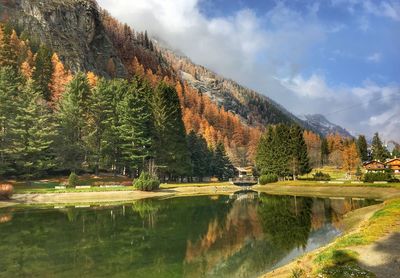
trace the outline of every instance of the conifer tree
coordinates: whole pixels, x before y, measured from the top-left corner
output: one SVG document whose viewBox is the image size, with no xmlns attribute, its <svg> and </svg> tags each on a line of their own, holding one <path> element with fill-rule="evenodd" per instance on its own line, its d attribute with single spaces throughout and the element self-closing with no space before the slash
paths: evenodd
<svg viewBox="0 0 400 278">
<path fill-rule="evenodd" d="M 366 139 L 364 135 L 359 135 L 356 143 L 357 145 L 358 152 L 361 159 L 361 161 L 363 161 L 364 162 L 369 160 L 368 149 L 368 147 Z"/>
<path fill-rule="evenodd" d="M 274 151 L 272 147 L 273 143 L 274 131 L 275 133 L 274 128 L 270 125 L 261 137 L 259 143 L 257 147 L 256 158 L 255 158 L 257 170 L 258 169 L 262 175 L 275 173 L 274 165 Z"/>
<path fill-rule="evenodd" d="M 129 86 L 128 90 L 117 107 L 120 119 L 118 130 L 121 137 L 121 148 L 124 161 L 130 173 L 138 175 L 140 170 L 142 169 L 146 160 L 151 156 L 152 140 L 152 136 L 151 132 L 153 128 L 152 112 L 148 101 L 149 87 L 144 85 L 140 80 L 134 79 Z"/>
<path fill-rule="evenodd" d="M 14 138 L 14 132 L 17 126 L 16 120 L 15 120 L 18 110 L 20 91 L 22 84 L 22 79 L 11 66 L 6 67 L 0 67 L 0 175 L 12 172 L 14 166 L 14 151 L 12 147 L 12 143 Z"/>
<path fill-rule="evenodd" d="M 383 145 L 378 133 L 375 133 L 373 138 L 371 147 L 372 157 L 373 160 L 377 160 L 383 162 L 388 158 L 389 158 L 389 154 L 385 147 Z"/>
<path fill-rule="evenodd" d="M 46 101 L 51 101 L 51 93 L 50 86 L 52 78 L 53 71 L 53 67 L 51 57 L 52 59 L 52 54 L 50 50 L 46 47 L 42 45 L 39 49 L 35 56 L 35 66 L 32 74 L 32 78 L 34 81 L 35 90 L 42 93 L 43 97 Z"/>
<path fill-rule="evenodd" d="M 156 161 L 157 165 L 162 166 L 165 172 L 168 174 L 176 177 L 185 175 L 190 173 L 190 161 L 184 126 L 182 119 L 182 113 L 179 100 L 177 93 L 173 87 L 169 86 L 162 82 L 156 88 L 151 101 L 155 130 L 155 143 Z"/>
<path fill-rule="evenodd" d="M 329 148 L 327 139 L 324 136 L 321 141 L 321 165 L 323 166 L 327 164 L 328 162 L 329 152 Z"/>
<path fill-rule="evenodd" d="M 46 103 L 38 92 L 35 91 L 30 80 L 26 85 L 19 96 L 20 100 L 16 120 L 17 125 L 14 130 L 15 137 L 13 141 L 13 148 L 15 152 L 15 160 L 17 169 L 26 178 L 36 177 L 41 175 L 55 166 L 53 144 L 56 134 L 56 126 L 51 117 L 51 113 Z"/>
<path fill-rule="evenodd" d="M 198 178 L 201 183 L 204 177 L 210 174 L 210 167 L 212 156 L 212 154 L 208 148 L 207 143 L 203 136 L 197 134 L 192 130 L 187 137 L 190 154 L 192 170 L 192 175 Z"/>
<path fill-rule="evenodd" d="M 212 174 L 217 177 L 220 181 L 225 180 L 226 180 L 233 177 L 234 175 L 234 168 L 229 159 L 227 155 L 223 144 L 222 143 L 218 143 L 215 148 L 215 149 L 213 153 L 212 164 Z"/>
<path fill-rule="evenodd" d="M 296 179 L 298 175 L 306 174 L 311 172 L 311 168 L 309 164 L 309 160 L 307 150 L 307 146 L 304 140 L 303 133 L 302 129 L 297 125 L 293 125 L 290 129 L 290 141 L 291 152 L 289 156 L 289 161 L 291 168 L 291 173 L 294 179 Z"/>
<path fill-rule="evenodd" d="M 85 74 L 81 73 L 78 73 L 69 84 L 61 99 L 58 115 L 58 119 L 60 127 L 59 141 L 58 146 L 58 153 L 61 166 L 74 172 L 80 169 L 82 164 L 86 158 L 85 137 L 87 113 L 87 102 L 90 90 Z"/>
</svg>

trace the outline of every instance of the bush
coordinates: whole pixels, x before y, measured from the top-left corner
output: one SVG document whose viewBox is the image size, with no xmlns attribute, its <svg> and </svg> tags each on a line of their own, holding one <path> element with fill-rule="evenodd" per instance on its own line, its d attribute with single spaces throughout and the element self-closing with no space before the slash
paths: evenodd
<svg viewBox="0 0 400 278">
<path fill-rule="evenodd" d="M 363 181 L 366 182 L 383 181 L 390 181 L 392 180 L 392 176 L 390 173 L 386 172 L 369 172 L 364 175 Z"/>
<path fill-rule="evenodd" d="M 324 173 L 320 171 L 316 172 L 313 176 L 313 179 L 316 181 L 330 181 L 331 179 L 330 175 L 326 173 Z"/>
<path fill-rule="evenodd" d="M 259 178 L 259 184 L 264 185 L 268 183 L 274 183 L 278 181 L 278 176 L 274 174 L 268 174 L 264 175 L 261 175 Z"/>
<path fill-rule="evenodd" d="M 0 184 L 0 199 L 2 198 L 6 199 L 10 199 L 13 193 L 13 189 L 14 189 L 12 185 L 10 184 Z"/>
<path fill-rule="evenodd" d="M 72 173 L 69 176 L 67 186 L 69 188 L 75 187 L 77 185 L 78 181 L 78 177 L 74 172 L 70 172 Z"/>
<path fill-rule="evenodd" d="M 160 181 L 155 177 L 150 174 L 151 173 L 146 172 L 142 172 L 138 179 L 136 179 L 133 183 L 134 187 L 139 190 L 144 191 L 152 191 L 158 189 L 160 185 Z"/>
</svg>

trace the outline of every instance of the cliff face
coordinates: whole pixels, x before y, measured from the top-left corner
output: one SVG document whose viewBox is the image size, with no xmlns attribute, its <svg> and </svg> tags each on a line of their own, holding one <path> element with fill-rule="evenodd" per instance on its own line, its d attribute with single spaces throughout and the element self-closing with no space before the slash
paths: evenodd
<svg viewBox="0 0 400 278">
<path fill-rule="evenodd" d="M 101 22 L 98 6 L 94 1 L 82 0 L 68 0 L 64 1 L 58 0 L 47 1 L 33 0 L 18 0 L 14 1 L 3 1 L 4 7 L 2 13 L 8 20 L 20 30 L 26 33 L 33 39 L 50 47 L 53 51 L 57 52 L 64 63 L 73 71 L 92 71 L 103 76 L 108 76 L 110 71 L 108 69 L 111 63 L 115 69 L 115 76 L 126 76 L 126 71 L 111 42 L 107 35 Z"/>
</svg>

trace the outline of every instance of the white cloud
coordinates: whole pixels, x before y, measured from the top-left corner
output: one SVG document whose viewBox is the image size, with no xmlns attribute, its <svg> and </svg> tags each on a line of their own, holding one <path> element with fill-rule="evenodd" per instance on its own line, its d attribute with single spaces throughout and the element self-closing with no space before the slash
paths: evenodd
<svg viewBox="0 0 400 278">
<path fill-rule="evenodd" d="M 298 75 L 291 79 L 281 79 L 280 82 L 285 87 L 296 97 L 308 100 L 313 104 L 309 106 L 305 105 L 305 111 L 302 113 L 321 113 L 327 116 L 334 121 L 344 126 L 349 126 L 355 129 L 358 133 L 363 132 L 369 134 L 379 131 L 386 140 L 392 139 L 400 141 L 400 85 L 396 84 L 382 86 L 370 81 L 366 81 L 360 86 L 354 87 L 344 86 L 329 86 L 326 82 L 324 77 L 317 74 L 313 74 L 308 78 Z"/>
<path fill-rule="evenodd" d="M 372 54 L 367 57 L 366 60 L 369 62 L 375 63 L 379 63 L 380 62 L 382 58 L 382 54 L 380 52 L 376 52 Z"/>
<path fill-rule="evenodd" d="M 380 17 L 384 17 L 389 18 L 395 21 L 400 21 L 400 3 L 396 0 L 379 1 L 369 0 L 331 0 L 331 4 L 334 6 L 342 5 L 346 6 L 348 11 L 352 14 L 362 9 L 363 13 L 372 15 Z"/>
<path fill-rule="evenodd" d="M 302 64 L 306 63 L 307 55 L 311 54 L 310 50 L 325 39 L 331 33 L 338 32 L 347 26 L 340 24 L 325 26 L 318 21 L 319 4 L 310 5 L 306 12 L 301 13 L 288 7 L 284 1 L 277 1 L 274 7 L 265 14 L 260 15 L 249 9 L 242 9 L 230 15 L 209 18 L 200 11 L 198 0 L 98 0 L 99 4 L 120 20 L 141 31 L 146 30 L 152 35 L 167 43 L 171 48 L 180 50 L 196 62 L 269 96 L 281 103 L 291 111 L 299 114 L 314 113 L 328 114 L 329 118 L 347 128 L 353 128 L 366 133 L 380 130 L 379 128 L 389 129 L 385 134 L 392 134 L 399 140 L 400 135 L 396 134 L 395 125 L 385 122 L 380 127 L 374 119 L 392 109 L 393 105 L 384 101 L 391 99 L 394 92 L 399 93 L 399 86 L 380 86 L 367 82 L 360 87 L 336 86 L 329 85 L 323 75 L 316 73 L 307 78 L 302 75 Z M 334 5 L 341 5 L 347 2 L 351 8 L 362 4 L 362 0 L 332 0 Z M 391 11 L 389 3 L 383 16 L 396 18 L 396 12 Z M 338 50 L 331 58 L 338 56 L 348 58 L 349 52 Z M 370 60 L 376 63 L 382 57 L 380 53 L 372 53 Z M 373 12 L 362 6 L 365 14 Z M 363 28 L 369 28 L 367 18 Z"/>
</svg>

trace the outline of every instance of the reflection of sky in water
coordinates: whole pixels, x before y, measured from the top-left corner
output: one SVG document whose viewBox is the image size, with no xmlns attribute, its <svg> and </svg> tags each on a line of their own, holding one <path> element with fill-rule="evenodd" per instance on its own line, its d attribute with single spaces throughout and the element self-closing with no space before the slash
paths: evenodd
<svg viewBox="0 0 400 278">
<path fill-rule="evenodd" d="M 161 200 L 153 199 L 137 201 L 130 204 L 101 207 L 82 208 L 62 207 L 51 209 L 27 208 L 14 208 L 0 209 L 0 277 L 28 276 L 43 277 L 121 276 L 130 277 L 255 277 L 288 262 L 306 252 L 319 247 L 331 241 L 340 234 L 342 216 L 351 210 L 374 203 L 366 200 L 308 198 L 248 193 L 230 196 L 203 196 L 176 198 Z"/>
<path fill-rule="evenodd" d="M 305 249 L 301 248 L 295 248 L 280 261 L 270 269 L 275 269 L 280 267 L 292 261 L 293 259 L 298 257 L 305 253 L 312 251 L 332 241 L 341 234 L 341 231 L 336 228 L 331 224 L 327 224 L 327 225 L 320 229 L 311 233 L 309 238 L 307 242 L 307 245 Z"/>
</svg>

